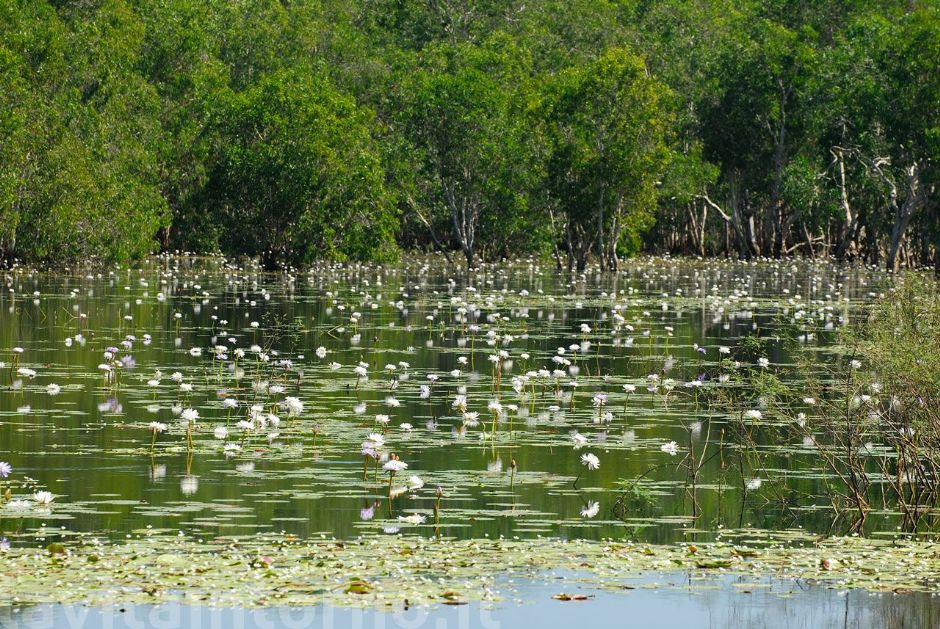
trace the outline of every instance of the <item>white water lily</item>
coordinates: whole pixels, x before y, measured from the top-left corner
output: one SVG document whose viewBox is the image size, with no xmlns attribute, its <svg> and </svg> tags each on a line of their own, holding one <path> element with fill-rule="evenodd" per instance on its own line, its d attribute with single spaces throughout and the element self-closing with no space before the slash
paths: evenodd
<svg viewBox="0 0 940 629">
<path fill-rule="evenodd" d="M 670 441 L 659 446 L 661 451 L 668 454 L 672 456 L 676 456 L 678 452 L 678 444 L 674 441 Z"/>
<path fill-rule="evenodd" d="M 299 416 L 303 411 L 304 405 L 297 397 L 287 396 L 283 399 L 282 405 L 288 412 L 288 416 Z"/>
<path fill-rule="evenodd" d="M 586 453 L 581 456 L 581 463 L 589 470 L 595 470 L 599 469 L 600 462 L 597 456 L 592 453 Z"/>
<path fill-rule="evenodd" d="M 33 495 L 33 500 L 37 505 L 44 506 L 48 506 L 54 501 L 55 497 L 51 492 L 47 491 L 36 491 Z"/>
<path fill-rule="evenodd" d="M 408 464 L 398 459 L 391 459 L 383 465 L 383 470 L 395 473 L 403 471 L 408 468 Z"/>
<path fill-rule="evenodd" d="M 415 513 L 405 516 L 399 516 L 398 519 L 401 522 L 417 525 L 423 524 L 426 520 L 426 516 L 419 514 Z"/>
<path fill-rule="evenodd" d="M 595 501 L 590 501 L 586 506 L 582 508 L 580 513 L 583 518 L 590 519 L 595 517 L 599 513 L 600 507 L 599 502 Z"/>
</svg>

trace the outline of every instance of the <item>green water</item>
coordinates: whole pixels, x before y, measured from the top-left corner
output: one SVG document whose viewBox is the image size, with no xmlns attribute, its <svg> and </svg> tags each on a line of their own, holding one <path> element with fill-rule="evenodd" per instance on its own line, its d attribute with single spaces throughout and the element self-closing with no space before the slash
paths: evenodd
<svg viewBox="0 0 940 629">
<path fill-rule="evenodd" d="M 154 259 L 140 269 L 61 272 L 7 271 L 0 299 L 0 458 L 14 467 L 6 481 L 15 497 L 0 509 L 0 526 L 8 537 L 61 527 L 119 538 L 146 528 L 212 537 L 266 531 L 347 537 L 369 531 L 410 532 L 458 537 L 508 536 L 627 537 L 655 542 L 710 538 L 722 527 L 791 528 L 828 532 L 833 519 L 825 495 L 826 470 L 807 444 L 756 439 L 766 455 L 762 469 L 736 469 L 734 437 L 720 408 L 705 402 L 707 389 L 721 386 L 718 345 L 737 349 L 747 334 L 767 336 L 769 369 L 784 370 L 790 357 L 772 340 L 781 322 L 798 323 L 812 335 L 806 342 L 825 361 L 838 328 L 860 314 L 887 282 L 881 271 L 792 262 L 731 263 L 648 259 L 629 263 L 619 275 L 558 276 L 551 267 L 525 262 L 493 266 L 471 274 L 433 261 L 412 260 L 393 267 L 326 266 L 307 272 L 267 273 L 217 259 Z M 390 416 L 381 453 L 398 455 L 409 467 L 392 479 L 396 489 L 417 474 L 425 485 L 388 500 L 389 474 L 361 455 L 361 444 L 370 432 L 382 432 L 375 415 Z M 278 416 L 280 425 L 239 429 L 253 403 Z M 113 382 L 99 369 L 110 346 L 127 361 Z M 462 389 L 480 424 L 467 427 L 452 402 Z M 199 411 L 191 449 L 177 413 L 185 407 Z M 691 448 L 705 462 L 693 488 L 682 462 Z M 562 367 L 564 377 L 532 378 L 517 394 L 512 377 Z M 671 393 L 647 391 L 649 374 L 676 381 Z M 298 397 L 304 408 L 296 418 L 277 405 L 287 396 Z M 56 494 L 48 509 L 30 503 L 39 488 Z M 587 351 L 564 350 L 568 366 L 552 361 L 559 349 L 588 341 Z M 867 526 L 894 528 L 892 513 L 873 515 Z M 506 351 L 498 387 L 490 356 Z M 598 456 L 600 469 L 588 471 L 579 459 L 586 452 Z M 505 409 L 494 429 L 489 402 L 498 398 Z M 167 423 L 151 450 L 152 421 Z M 368 378 L 357 382 L 354 366 L 368 363 Z M 743 492 L 743 480 L 761 478 L 761 488 Z M 224 361 L 213 357 L 216 344 L 230 348 Z M 172 373 L 178 372 L 193 391 L 182 392 Z M 264 349 L 268 363 L 249 350 L 254 343 Z M 217 426 L 228 426 L 225 440 L 212 434 Z M 608 397 L 600 410 L 593 403 L 598 392 Z M 421 385 L 432 385 L 430 399 L 421 399 Z M 575 450 L 573 430 L 588 440 Z M 443 492 L 435 527 L 436 488 Z M 226 396 L 239 402 L 234 410 L 222 406 Z M 660 448 L 675 440 L 675 457 Z M 399 519 L 423 515 L 422 525 Z M 703 374 L 701 388 L 685 386 Z M 235 347 L 247 350 L 236 362 Z"/>
</svg>

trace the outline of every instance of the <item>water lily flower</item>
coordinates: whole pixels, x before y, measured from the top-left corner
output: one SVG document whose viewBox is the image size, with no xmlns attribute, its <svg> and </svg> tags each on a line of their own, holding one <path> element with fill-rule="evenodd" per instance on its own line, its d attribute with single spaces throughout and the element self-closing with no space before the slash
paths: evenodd
<svg viewBox="0 0 940 629">
<path fill-rule="evenodd" d="M 289 416 L 295 416 L 300 415 L 303 411 L 303 403 L 296 397 L 290 396 L 286 396 L 283 401 L 282 405 L 287 409 Z"/>
<path fill-rule="evenodd" d="M 599 468 L 600 462 L 597 456 L 592 453 L 586 453 L 581 456 L 581 463 L 589 470 L 596 470 Z"/>
<path fill-rule="evenodd" d="M 391 473 L 395 473 L 403 471 L 408 468 L 407 463 L 396 458 L 388 460 L 383 466 L 383 470 Z"/>
<path fill-rule="evenodd" d="M 33 494 L 33 501 L 38 505 L 43 506 L 47 506 L 51 504 L 55 498 L 55 497 L 51 492 L 47 491 L 38 491 Z"/>
<path fill-rule="evenodd" d="M 398 519 L 399 521 L 404 522 L 415 525 L 423 524 L 426 521 L 426 517 L 423 515 L 415 513 L 407 516 L 399 516 Z"/>
<path fill-rule="evenodd" d="M 595 517 L 599 513 L 600 507 L 599 502 L 595 501 L 589 501 L 586 506 L 582 508 L 580 513 L 583 518 L 590 519 Z"/>
</svg>

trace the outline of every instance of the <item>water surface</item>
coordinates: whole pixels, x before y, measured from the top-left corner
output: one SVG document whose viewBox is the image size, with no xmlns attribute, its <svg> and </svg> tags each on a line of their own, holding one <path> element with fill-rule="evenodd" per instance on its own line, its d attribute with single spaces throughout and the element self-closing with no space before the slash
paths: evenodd
<svg viewBox="0 0 940 629">
<path fill-rule="evenodd" d="M 825 362 L 837 332 L 885 287 L 881 271 L 802 262 L 731 263 L 651 259 L 632 262 L 618 275 L 567 276 L 530 262 L 499 265 L 471 274 L 433 262 L 409 261 L 395 267 L 341 266 L 275 274 L 211 259 L 166 258 L 133 270 L 55 272 L 9 271 L 0 301 L 0 374 L 0 458 L 12 463 L 14 493 L 26 499 L 37 488 L 56 494 L 51 508 L 3 507 L 0 525 L 14 544 L 21 533 L 55 537 L 57 527 L 118 538 L 150 529 L 210 537 L 283 530 L 302 537 L 402 531 L 465 538 L 503 536 L 637 539 L 660 543 L 711 538 L 723 527 L 832 529 L 832 515 L 825 507 L 827 470 L 795 433 L 789 444 L 754 433 L 766 456 L 763 469 L 734 469 L 734 438 L 722 409 L 705 402 L 704 390 L 721 385 L 720 345 L 737 353 L 745 336 L 763 336 L 770 369 L 785 370 L 790 356 L 773 340 L 780 325 L 803 326 L 807 343 Z M 689 451 L 710 452 L 693 488 L 681 463 Z M 389 475 L 380 467 L 392 452 L 409 466 L 392 480 L 398 497 L 388 502 Z M 382 460 L 364 462 L 361 443 L 373 431 L 383 434 Z M 190 407 L 200 413 L 189 448 L 179 414 Z M 869 528 L 893 530 L 893 514 L 872 516 Z M 294 417 L 284 405 L 285 396 L 298 397 L 304 410 Z M 600 469 L 588 471 L 579 458 L 587 452 L 599 457 Z M 151 449 L 150 421 L 168 425 Z M 479 413 L 477 425 L 453 405 L 464 394 L 468 413 Z M 251 417 L 253 404 L 260 419 L 249 431 L 237 427 Z M 437 487 L 441 488 L 438 528 L 433 526 Z M 490 402 L 503 405 L 494 430 Z M 503 350 L 498 384 L 492 357 Z M 420 476 L 423 487 L 407 489 L 410 475 Z M 531 374 L 518 393 L 512 378 Z M 745 493 L 744 484 L 756 477 L 761 487 Z M 571 436 L 577 431 L 586 441 L 577 450 Z M 367 380 L 353 371 L 359 363 L 367 367 Z M 227 426 L 228 435 L 220 440 L 213 432 Z M 102 363 L 119 375 L 109 381 Z M 675 441 L 676 456 L 661 450 Z"/>
</svg>

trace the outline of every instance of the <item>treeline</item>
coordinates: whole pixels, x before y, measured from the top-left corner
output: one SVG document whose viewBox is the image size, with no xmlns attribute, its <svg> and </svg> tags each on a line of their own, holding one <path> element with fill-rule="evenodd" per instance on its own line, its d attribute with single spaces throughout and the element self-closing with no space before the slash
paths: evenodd
<svg viewBox="0 0 940 629">
<path fill-rule="evenodd" d="M 555 258 L 562 267 L 583 268 L 591 259 L 612 270 L 621 258 L 641 250 L 738 256 L 828 255 L 886 265 L 937 263 L 940 238 L 937 186 L 940 166 L 940 1 L 836 0 L 0 0 L 0 255 L 42 261 L 127 260 L 159 249 L 253 255 L 297 265 L 317 259 L 393 260 L 404 249 L 435 249 L 475 262 L 528 253 Z"/>
</svg>

